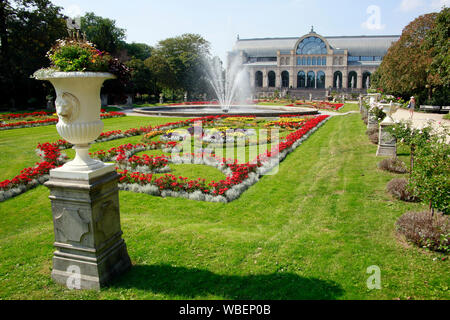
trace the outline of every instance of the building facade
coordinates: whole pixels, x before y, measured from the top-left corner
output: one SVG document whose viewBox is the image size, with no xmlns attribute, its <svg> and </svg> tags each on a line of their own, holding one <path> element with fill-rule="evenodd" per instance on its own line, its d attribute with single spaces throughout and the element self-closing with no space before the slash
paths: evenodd
<svg viewBox="0 0 450 320">
<path fill-rule="evenodd" d="M 331 90 L 364 92 L 370 85 L 370 78 L 373 73 L 380 65 L 390 46 L 399 39 L 399 36 L 359 36 L 325 37 L 318 34 L 312 29 L 310 33 L 298 38 L 238 39 L 232 51 L 228 57 L 230 63 L 231 59 L 235 59 L 247 69 L 250 82 L 257 92 L 267 92 L 273 90 L 287 89 L 291 92 L 300 91 Z"/>
</svg>

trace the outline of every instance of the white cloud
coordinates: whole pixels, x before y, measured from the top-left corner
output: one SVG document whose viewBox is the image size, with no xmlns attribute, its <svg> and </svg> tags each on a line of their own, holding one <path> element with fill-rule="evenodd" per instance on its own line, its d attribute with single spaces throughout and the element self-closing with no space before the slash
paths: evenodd
<svg viewBox="0 0 450 320">
<path fill-rule="evenodd" d="M 450 0 L 433 0 L 431 4 L 431 9 L 433 10 L 440 11 L 444 6 L 446 7 L 450 7 Z"/>
<path fill-rule="evenodd" d="M 379 31 L 385 29 L 386 25 L 381 24 L 382 17 L 381 16 L 381 10 L 380 6 L 372 5 L 368 7 L 366 11 L 369 16 L 367 20 L 361 24 L 362 28 L 367 29 L 373 31 Z"/>
<path fill-rule="evenodd" d="M 410 11 L 412 11 L 424 6 L 424 1 L 422 0 L 402 0 L 401 4 L 400 5 L 400 10 L 405 12 Z M 448 0 L 444 0 L 446 1 Z"/>
<path fill-rule="evenodd" d="M 66 14 L 70 17 L 74 17 L 81 16 L 83 12 L 84 11 L 80 8 L 81 7 L 75 4 L 71 4 L 73 5 L 70 5 L 64 10 Z"/>
</svg>

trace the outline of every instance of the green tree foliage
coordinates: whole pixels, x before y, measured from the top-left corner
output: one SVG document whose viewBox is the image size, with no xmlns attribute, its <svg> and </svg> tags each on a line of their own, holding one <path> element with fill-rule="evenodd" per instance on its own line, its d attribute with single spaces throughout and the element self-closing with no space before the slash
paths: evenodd
<svg viewBox="0 0 450 320">
<path fill-rule="evenodd" d="M 391 46 L 381 65 L 372 78 L 374 86 L 392 94 L 409 98 L 410 95 L 415 95 L 419 97 L 419 101 L 425 102 L 425 100 L 431 99 L 433 95 L 442 96 L 443 92 L 442 90 L 443 82 L 439 74 L 431 71 L 430 66 L 432 64 L 434 48 L 424 45 L 437 24 L 438 13 L 431 13 L 419 17 L 406 26 L 399 40 Z"/>
<path fill-rule="evenodd" d="M 430 73 L 437 76 L 443 86 L 447 88 L 450 86 L 450 8 L 444 8 L 438 15 L 436 19 L 435 26 L 427 35 L 424 42 L 423 47 L 426 50 L 430 50 L 432 61 L 429 69 Z"/>
<path fill-rule="evenodd" d="M 188 91 L 191 95 L 206 91 L 206 81 L 203 80 L 204 72 L 202 63 L 205 56 L 209 56 L 209 44 L 204 38 L 199 35 L 193 34 L 184 34 L 180 36 L 163 40 L 158 43 L 157 47 L 153 50 L 152 55 L 146 62 L 156 76 L 158 85 L 162 89 L 169 90 L 173 92 L 182 91 Z"/>
<path fill-rule="evenodd" d="M 51 89 L 49 85 L 35 80 L 30 79 L 30 75 L 42 67 L 49 66 L 49 61 L 46 57 L 46 53 L 57 40 L 67 35 L 66 24 L 60 8 L 54 5 L 48 0 L 1 0 L 0 5 L 0 38 L 1 42 L 0 67 L 0 94 L 2 98 L 0 102 L 0 108 L 7 109 L 15 108 L 24 109 L 45 104 L 45 97 Z"/>
<path fill-rule="evenodd" d="M 110 19 L 97 16 L 93 12 L 87 13 L 81 18 L 81 31 L 86 34 L 87 40 L 95 44 L 99 50 L 106 51 L 115 56 L 119 54 L 120 50 L 126 46 L 124 41 L 126 33 L 124 29 L 117 27 L 115 21 Z"/>
<path fill-rule="evenodd" d="M 139 59 L 143 61 L 149 58 L 152 54 L 152 52 L 153 48 L 150 46 L 146 44 L 140 43 L 132 43 L 130 44 L 126 44 L 125 48 L 127 52 L 128 57 L 131 59 Z"/>
<path fill-rule="evenodd" d="M 433 131 L 433 127 L 431 123 L 429 123 L 421 129 L 414 128 L 411 121 L 402 121 L 397 123 L 393 126 L 388 129 L 391 134 L 395 137 L 398 142 L 402 144 L 410 147 L 410 174 L 414 170 L 415 160 L 415 153 L 417 148 L 421 148 L 425 146 L 430 143 L 432 136 Z"/>
<path fill-rule="evenodd" d="M 140 59 L 133 59 L 125 63 L 131 70 L 130 91 L 135 94 L 139 93 L 140 94 L 155 94 L 157 91 L 156 80 L 152 71 L 145 62 Z"/>
<path fill-rule="evenodd" d="M 428 144 L 417 150 L 416 159 L 416 163 L 411 178 L 411 185 L 416 195 L 426 202 L 430 204 L 430 208 L 441 211 L 445 214 L 450 214 L 450 145 L 443 140 L 439 140 Z"/>
</svg>

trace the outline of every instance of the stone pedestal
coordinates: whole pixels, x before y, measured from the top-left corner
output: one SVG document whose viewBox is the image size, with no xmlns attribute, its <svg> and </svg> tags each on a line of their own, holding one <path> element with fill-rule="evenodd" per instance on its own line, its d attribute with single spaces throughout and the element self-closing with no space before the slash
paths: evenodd
<svg viewBox="0 0 450 320">
<path fill-rule="evenodd" d="M 383 123 L 383 121 L 380 125 L 379 134 L 379 143 L 377 152 L 376 156 L 396 157 L 397 155 L 396 140 L 387 130 L 392 124 L 388 123 Z"/>
<path fill-rule="evenodd" d="M 132 266 L 121 232 L 118 188 L 118 176 L 113 166 L 108 165 L 97 170 L 80 172 L 67 171 L 63 168 L 52 170 L 50 174 L 50 180 L 45 184 L 50 190 L 50 198 L 52 207 L 55 236 L 52 277 L 55 281 L 72 289 L 100 289 L 116 276 L 122 274 Z"/>
<path fill-rule="evenodd" d="M 378 120 L 376 116 L 371 112 L 368 112 L 368 122 L 367 129 L 369 130 L 374 128 L 378 128 Z"/>
</svg>

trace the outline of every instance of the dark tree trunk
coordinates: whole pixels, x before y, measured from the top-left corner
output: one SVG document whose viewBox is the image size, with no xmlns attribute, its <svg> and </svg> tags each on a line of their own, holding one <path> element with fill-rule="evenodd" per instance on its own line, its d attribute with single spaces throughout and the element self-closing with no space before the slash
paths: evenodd
<svg viewBox="0 0 450 320">
<path fill-rule="evenodd" d="M 6 64 L 9 49 L 8 42 L 7 28 L 6 19 L 6 12 L 7 0 L 0 0 L 0 34 L 1 52 L 1 56 L 4 64 L 5 62 Z"/>
<path fill-rule="evenodd" d="M 414 168 L 414 164 L 415 150 L 416 149 L 415 145 L 411 145 L 411 146 L 410 150 L 411 148 L 410 161 L 410 175 L 411 177 Z"/>
</svg>

